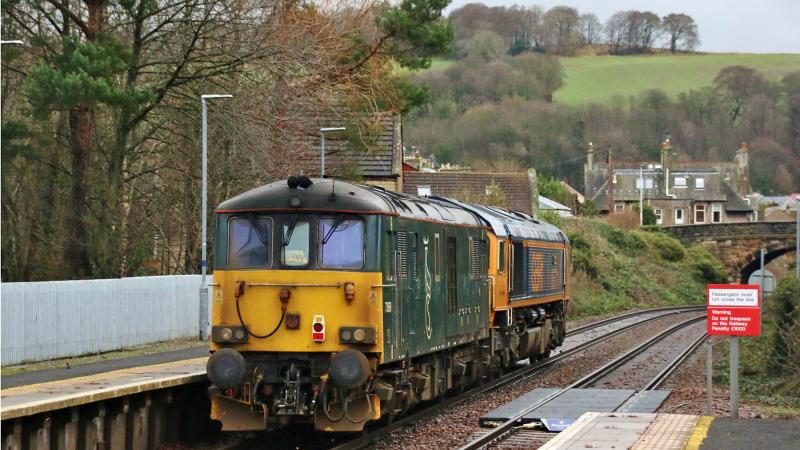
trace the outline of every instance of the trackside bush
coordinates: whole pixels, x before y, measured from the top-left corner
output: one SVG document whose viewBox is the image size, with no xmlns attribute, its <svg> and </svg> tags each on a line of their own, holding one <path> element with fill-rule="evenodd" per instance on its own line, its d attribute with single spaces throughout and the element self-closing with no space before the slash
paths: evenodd
<svg viewBox="0 0 800 450">
<path fill-rule="evenodd" d="M 687 254 L 691 268 L 693 272 L 693 277 L 699 282 L 705 284 L 712 283 L 716 284 L 727 283 L 728 279 L 724 266 L 705 249 L 702 246 L 696 245 L 689 248 Z"/>
<path fill-rule="evenodd" d="M 659 232 L 645 233 L 645 238 L 661 258 L 667 261 L 676 262 L 683 260 L 687 254 L 683 245 L 676 239 Z"/>
<path fill-rule="evenodd" d="M 569 236 L 571 247 L 572 270 L 576 272 L 584 272 L 590 277 L 594 279 L 598 278 L 599 271 L 593 258 L 592 253 L 592 245 L 582 236 L 572 232 Z"/>
<path fill-rule="evenodd" d="M 780 280 L 776 289 L 769 300 L 775 324 L 774 333 L 772 337 L 773 344 L 770 360 L 770 371 L 775 374 L 792 375 L 800 383 L 800 370 L 800 279 L 790 276 Z"/>
</svg>

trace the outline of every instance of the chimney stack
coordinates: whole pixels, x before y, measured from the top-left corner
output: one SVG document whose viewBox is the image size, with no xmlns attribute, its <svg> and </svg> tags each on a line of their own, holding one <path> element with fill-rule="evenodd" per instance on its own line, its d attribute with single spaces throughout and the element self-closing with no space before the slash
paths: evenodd
<svg viewBox="0 0 800 450">
<path fill-rule="evenodd" d="M 588 172 L 591 172 L 593 168 L 593 155 L 594 151 L 592 142 L 588 142 L 587 155 L 587 168 Z"/>
<path fill-rule="evenodd" d="M 668 170 L 670 161 L 670 152 L 672 148 L 671 146 L 670 139 L 666 138 L 661 145 L 661 154 L 660 152 L 661 160 L 661 166 L 664 171 Z"/>
<path fill-rule="evenodd" d="M 736 187 L 740 194 L 743 195 L 749 194 L 752 190 L 749 181 L 749 150 L 747 142 L 742 142 L 740 148 L 737 150 L 735 159 L 737 176 L 738 182 Z"/>
</svg>

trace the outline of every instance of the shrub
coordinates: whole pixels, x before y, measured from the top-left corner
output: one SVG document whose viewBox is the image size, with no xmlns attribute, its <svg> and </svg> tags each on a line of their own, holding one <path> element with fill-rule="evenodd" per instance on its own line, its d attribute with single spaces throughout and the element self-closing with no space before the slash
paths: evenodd
<svg viewBox="0 0 800 450">
<path fill-rule="evenodd" d="M 646 248 L 646 243 L 640 235 L 636 233 L 626 232 L 618 228 L 612 228 L 609 232 L 607 236 L 609 242 L 621 250 L 629 254 L 634 254 L 645 248 Z"/>
<path fill-rule="evenodd" d="M 644 208 L 642 217 L 643 225 L 655 225 L 657 221 L 657 217 L 655 213 L 653 208 L 648 204 L 644 204 Z M 639 205 L 634 205 L 633 211 L 638 215 L 639 213 Z"/>
<path fill-rule="evenodd" d="M 800 376 L 800 280 L 792 275 L 781 279 L 769 302 L 775 322 L 775 326 L 770 363 L 770 368 L 773 373 Z"/>
<path fill-rule="evenodd" d="M 687 253 L 694 278 L 699 282 L 704 284 L 711 283 L 717 284 L 726 283 L 728 279 L 725 268 L 719 260 L 718 260 L 705 249 L 698 244 L 689 248 Z"/>
<path fill-rule="evenodd" d="M 662 233 L 654 232 L 650 232 L 645 235 L 647 239 L 651 244 L 661 258 L 667 261 L 676 262 L 683 260 L 687 254 L 685 249 L 681 242 L 676 239 Z"/>
<path fill-rule="evenodd" d="M 543 221 L 548 223 L 559 228 L 564 228 L 564 221 L 562 217 L 557 213 L 551 210 L 539 210 L 539 219 L 543 220 Z"/>
<path fill-rule="evenodd" d="M 575 272 L 582 272 L 594 279 L 598 278 L 599 271 L 593 257 L 592 246 L 585 238 L 578 234 L 572 233 L 569 237 L 571 245 L 571 252 L 572 270 Z"/>
</svg>

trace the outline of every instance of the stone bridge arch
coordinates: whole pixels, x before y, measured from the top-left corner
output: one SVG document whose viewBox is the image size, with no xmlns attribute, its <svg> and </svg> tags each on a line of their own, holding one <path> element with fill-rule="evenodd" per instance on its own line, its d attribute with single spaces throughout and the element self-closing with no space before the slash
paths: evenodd
<svg viewBox="0 0 800 450">
<path fill-rule="evenodd" d="M 766 248 L 765 265 L 780 256 L 795 251 L 795 245 L 796 222 L 746 222 L 744 223 L 727 223 L 691 225 L 664 227 L 666 232 L 686 243 L 699 243 L 705 247 L 725 265 L 731 282 L 746 283 L 752 272 L 758 269 L 760 264 L 760 248 Z"/>
</svg>

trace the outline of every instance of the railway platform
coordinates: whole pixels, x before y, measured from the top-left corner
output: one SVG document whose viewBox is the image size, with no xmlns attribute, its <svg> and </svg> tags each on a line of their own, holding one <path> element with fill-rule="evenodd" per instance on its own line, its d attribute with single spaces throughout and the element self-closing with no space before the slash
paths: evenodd
<svg viewBox="0 0 800 450">
<path fill-rule="evenodd" d="M 748 450 L 766 448 L 771 450 L 796 449 L 800 438 L 800 422 L 789 420 L 745 419 L 716 418 L 708 416 L 650 413 L 604 413 L 588 412 L 540 448 L 544 450 L 610 449 L 655 450 Z"/>
<path fill-rule="evenodd" d="M 205 368 L 206 356 L 157 364 L 130 367 L 82 376 L 24 385 L 8 388 L 4 385 L 0 395 L 0 415 L 2 419 L 2 444 L 4 449 L 48 449 L 55 445 L 59 448 L 83 448 L 144 449 L 157 448 L 161 443 L 177 439 L 186 427 L 197 428 L 201 420 L 209 420 L 201 402 L 206 401 L 204 391 L 207 382 Z"/>
</svg>

